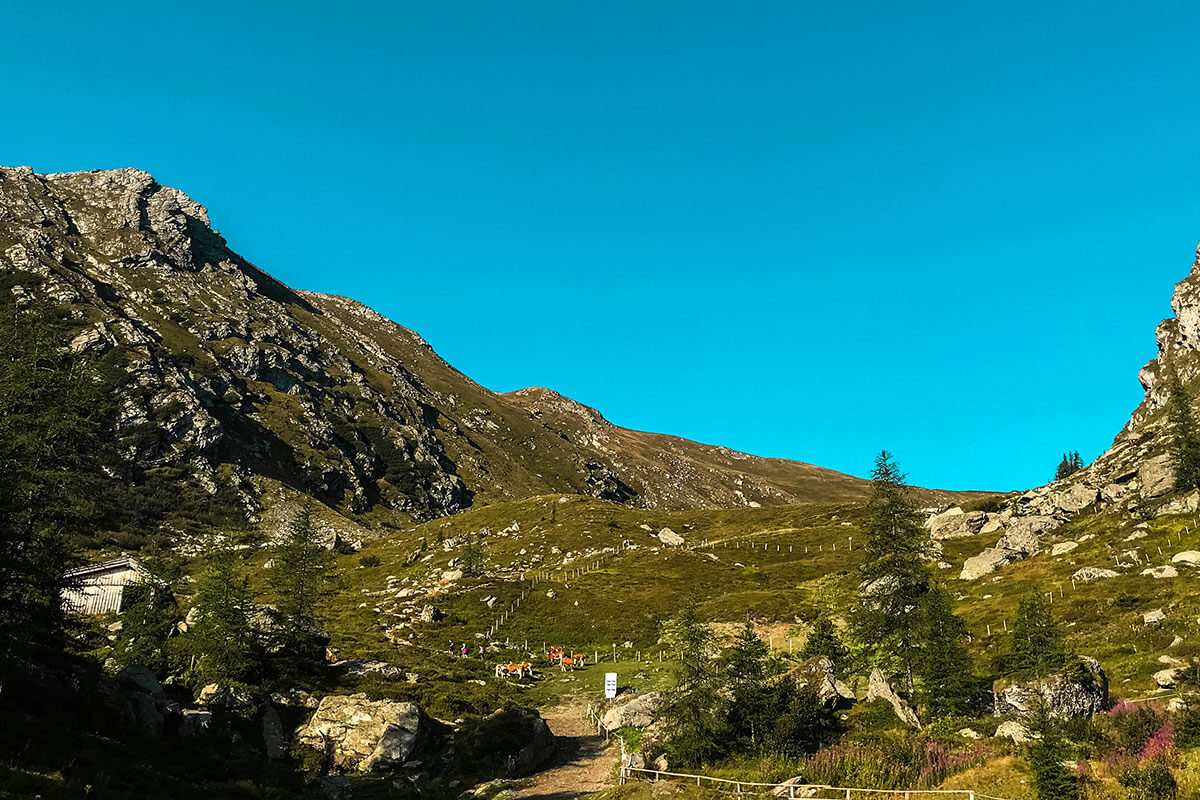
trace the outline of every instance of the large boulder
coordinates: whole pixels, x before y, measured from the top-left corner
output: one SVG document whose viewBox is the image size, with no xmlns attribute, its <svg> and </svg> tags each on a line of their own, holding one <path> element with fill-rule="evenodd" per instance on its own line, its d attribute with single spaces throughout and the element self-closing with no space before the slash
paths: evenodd
<svg viewBox="0 0 1200 800">
<path fill-rule="evenodd" d="M 1064 718 L 1087 717 L 1109 708 L 1108 677 L 1094 658 L 1081 657 L 1078 662 L 1065 671 L 1031 683 L 1013 685 L 996 694 L 995 713 L 1002 716 L 1024 716 L 1029 713 L 1040 696 L 1053 716 Z"/>
<path fill-rule="evenodd" d="M 623 727 L 645 728 L 653 724 L 657 718 L 657 709 L 662 697 L 661 693 L 654 692 L 632 695 L 628 699 L 619 697 L 605 713 L 602 719 L 603 725 L 611 731 Z"/>
<path fill-rule="evenodd" d="M 1058 510 L 1068 514 L 1075 514 L 1093 504 L 1101 497 L 1097 489 L 1078 484 L 1066 487 L 1063 491 L 1054 494 L 1053 499 Z"/>
<path fill-rule="evenodd" d="M 973 580 L 996 571 L 1009 564 L 1023 559 L 1019 553 L 998 547 L 987 548 L 977 555 L 965 560 L 959 576 L 961 580 Z"/>
<path fill-rule="evenodd" d="M 966 560 L 959 577 L 963 580 L 973 580 L 996 571 L 1009 564 L 1029 558 L 1041 552 L 1042 546 L 1041 537 L 1059 527 L 1062 523 L 1054 517 L 1046 515 L 1030 515 L 1014 518 L 1005 532 L 994 547 L 986 549 L 978 555 Z"/>
<path fill-rule="evenodd" d="M 124 723 L 134 735 L 142 738 L 156 740 L 162 738 L 165 730 L 165 718 L 167 713 L 178 713 L 178 706 L 168 701 L 164 689 L 151 670 L 144 666 L 135 664 L 126 667 L 117 674 L 116 681 L 128 703 L 129 714 L 125 715 Z"/>
<path fill-rule="evenodd" d="M 1148 498 L 1158 497 L 1166 494 L 1174 488 L 1174 472 L 1169 455 L 1159 455 L 1144 462 L 1138 469 L 1138 475 L 1140 479 L 1142 496 Z"/>
<path fill-rule="evenodd" d="M 534 772 L 551 758 L 557 749 L 555 739 L 547 724 L 536 710 L 521 708 L 498 713 L 519 716 L 522 722 L 517 740 L 520 744 L 520 748 L 506 758 L 506 773 L 513 777 L 525 776 Z"/>
<path fill-rule="evenodd" d="M 980 533 L 989 521 L 989 515 L 980 511 L 964 512 L 960 507 L 954 507 L 946 511 L 932 516 L 926 523 L 932 538 L 938 540 L 969 537 Z"/>
<path fill-rule="evenodd" d="M 895 693 L 880 669 L 876 668 L 871 673 L 869 679 L 867 701 L 879 699 L 889 703 L 900 720 L 911 727 L 919 729 L 921 727 L 919 719 L 914 711 L 905 700 Z"/>
<path fill-rule="evenodd" d="M 335 764 L 345 768 L 355 768 L 367 772 L 384 770 L 401 765 L 409 758 L 422 742 L 427 733 L 428 719 L 417 704 L 384 700 L 372 701 L 364 694 L 332 695 L 323 698 L 309 721 L 297 730 L 297 739 L 302 743 L 330 754 Z"/>
<path fill-rule="evenodd" d="M 239 685 L 214 683 L 205 685 L 200 691 L 197 698 L 197 703 L 201 708 L 220 713 L 237 714 L 242 714 L 252 709 L 254 704 L 252 695 L 248 689 Z"/>
<path fill-rule="evenodd" d="M 997 728 L 994 735 L 997 738 L 1007 738 L 1018 744 L 1022 744 L 1030 742 L 1033 738 L 1027 728 L 1019 722 L 1012 720 L 1008 720 L 1001 723 Z"/>
<path fill-rule="evenodd" d="M 813 689 L 823 704 L 830 709 L 843 708 L 853 704 L 856 700 L 854 692 L 843 682 L 836 677 L 834 663 L 826 655 L 807 660 L 792 670 L 789 674 L 799 686 Z"/>
<path fill-rule="evenodd" d="M 116 678 L 119 686 L 125 689 L 145 694 L 157 699 L 165 699 L 165 691 L 161 683 L 150 669 L 140 664 L 131 664 L 117 673 Z"/>
</svg>

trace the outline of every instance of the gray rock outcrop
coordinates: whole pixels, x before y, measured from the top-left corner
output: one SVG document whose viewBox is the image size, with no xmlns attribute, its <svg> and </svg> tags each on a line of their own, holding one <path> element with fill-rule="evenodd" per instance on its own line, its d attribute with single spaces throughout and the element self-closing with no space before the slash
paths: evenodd
<svg viewBox="0 0 1200 800">
<path fill-rule="evenodd" d="M 662 698 L 661 692 L 651 692 L 632 696 L 627 699 L 623 697 L 618 697 L 604 713 L 602 720 L 604 726 L 610 730 L 614 730 L 624 727 L 646 728 L 655 723 L 657 719 L 657 710 Z"/>
<path fill-rule="evenodd" d="M 335 764 L 345 768 L 356 768 L 365 772 L 386 770 L 402 765 L 422 743 L 429 722 L 417 704 L 383 700 L 373 701 L 364 694 L 332 695 L 323 698 L 309 721 L 297 730 L 297 741 L 330 754 Z"/>
<path fill-rule="evenodd" d="M 869 679 L 867 701 L 882 700 L 890 704 L 898 719 L 908 726 L 918 729 L 922 726 L 916 713 L 907 702 L 894 691 L 881 671 L 877 668 L 872 670 Z"/>
<path fill-rule="evenodd" d="M 1039 698 L 1045 702 L 1051 715 L 1062 718 L 1088 717 L 1107 709 L 1109 705 L 1109 685 L 1107 676 L 1097 661 L 1089 657 L 1081 657 L 1078 664 L 1071 669 L 1031 683 L 1013 685 L 996 694 L 995 701 L 995 713 L 1002 716 L 1023 716 L 1029 713 Z"/>
</svg>

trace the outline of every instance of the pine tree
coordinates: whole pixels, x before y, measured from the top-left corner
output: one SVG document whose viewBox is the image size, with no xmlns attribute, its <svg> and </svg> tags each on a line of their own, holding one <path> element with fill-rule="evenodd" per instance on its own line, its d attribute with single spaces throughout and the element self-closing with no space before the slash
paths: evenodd
<svg viewBox="0 0 1200 800">
<path fill-rule="evenodd" d="M 877 665 L 904 675 L 906 690 L 911 697 L 914 685 L 913 676 L 922 637 L 922 606 L 930 584 L 930 572 L 925 562 L 931 551 L 931 540 L 898 466 L 886 449 L 876 457 L 872 478 L 872 494 L 867 506 L 867 519 L 864 524 L 865 544 L 864 560 L 859 572 L 861 582 L 859 603 L 851 612 L 851 624 L 856 637 L 866 648 Z"/>
<path fill-rule="evenodd" d="M 1063 722 L 1052 715 L 1048 706 L 1041 697 L 1036 696 L 1026 726 L 1030 734 L 1035 737 L 1028 747 L 1026 755 L 1033 777 L 1033 783 L 1037 800 L 1078 800 L 1080 795 L 1078 785 L 1070 769 L 1065 764 L 1072 754 L 1065 734 Z"/>
<path fill-rule="evenodd" d="M 687 602 L 681 614 L 668 623 L 665 637 L 680 653 L 676 686 L 666 693 L 660 707 L 660 713 L 671 759 L 683 765 L 695 766 L 712 761 L 728 752 L 728 730 L 725 719 L 725 706 L 720 694 L 721 686 L 711 655 L 714 645 L 713 634 L 698 612 L 699 602 L 694 599 Z"/>
<path fill-rule="evenodd" d="M 736 637 L 725 661 L 727 680 L 726 688 L 730 697 L 728 712 L 729 723 L 734 737 L 748 739 L 751 747 L 757 747 L 761 742 L 762 733 L 771 718 L 770 693 L 768 684 L 769 648 L 758 635 L 750 621 L 746 621 Z"/>
<path fill-rule="evenodd" d="M 482 576 L 486 570 L 486 561 L 482 541 L 477 533 L 468 533 L 462 548 L 460 559 L 460 565 L 466 575 L 474 577 Z"/>
<path fill-rule="evenodd" d="M 792 680 L 783 679 L 777 682 L 770 688 L 769 702 L 771 711 L 763 735 L 763 749 L 771 753 L 789 758 L 799 758 L 809 755 L 836 738 L 839 725 L 832 711 L 824 705 L 814 689 L 808 686 L 802 687 Z"/>
<path fill-rule="evenodd" d="M 848 657 L 848 650 L 838 634 L 837 630 L 832 621 L 826 613 L 822 612 L 814 621 L 810 632 L 806 640 L 801 654 L 806 658 L 823 657 L 828 657 L 836 668 L 842 666 Z"/>
<path fill-rule="evenodd" d="M 1083 468 L 1083 461 L 1078 451 L 1069 451 L 1064 453 L 1056 469 L 1054 479 L 1059 480 L 1063 479 L 1078 471 Z"/>
<path fill-rule="evenodd" d="M 335 565 L 333 552 L 323 546 L 309 505 L 300 505 L 286 526 L 275 547 L 273 567 L 270 574 L 270 581 L 277 595 L 277 605 L 280 617 L 280 644 L 284 653 L 309 659 L 321 657 L 322 653 L 307 652 L 307 645 L 317 627 L 316 614 L 320 601 L 328 595 L 334 576 Z"/>
<path fill-rule="evenodd" d="M 195 623 L 189 631 L 197 661 L 193 670 L 199 683 L 247 680 L 259 668 L 261 658 L 260 645 L 251 622 L 252 605 L 248 579 L 239 574 L 232 551 L 220 551 L 212 556 L 197 583 L 192 606 L 195 612 Z"/>
<path fill-rule="evenodd" d="M 1200 427 L 1196 423 L 1191 395 L 1175 369 L 1171 367 L 1168 374 L 1168 393 L 1167 412 L 1171 433 L 1170 456 L 1175 475 L 1175 490 L 1186 491 L 1200 487 Z"/>
<path fill-rule="evenodd" d="M 183 571 L 177 556 L 157 547 L 151 547 L 141 553 L 138 558 L 140 581 L 125 588 L 123 612 L 121 616 L 122 628 L 113 648 L 113 657 L 119 665 L 141 664 L 162 675 L 168 671 L 168 637 L 181 617 L 174 593 L 175 584 L 182 578 Z"/>
<path fill-rule="evenodd" d="M 1051 610 L 1040 587 L 1036 587 L 1020 601 L 1016 619 L 1013 626 L 1010 651 L 1007 658 L 1007 666 L 1015 674 L 1025 677 L 1042 677 L 1064 666 L 1067 660 L 1068 652 L 1061 632 L 1053 617 Z"/>
<path fill-rule="evenodd" d="M 925 704 L 933 718 L 964 714 L 969 711 L 976 685 L 972 662 L 965 645 L 967 630 L 965 624 L 954 614 L 949 594 L 939 586 L 927 595 L 924 605 L 924 624 L 923 645 L 919 668 Z"/>
<path fill-rule="evenodd" d="M 71 353 L 66 347 L 74 323 L 59 309 L 40 299 L 18 301 L 11 288 L 19 284 L 27 289 L 41 282 L 36 276 L 11 272 L 0 274 L 0 683 L 33 656 L 60 650 L 64 623 L 61 598 L 67 569 L 79 560 L 72 538 L 94 529 L 100 516 L 95 501 L 102 492 L 103 470 L 114 458 L 107 430 L 114 413 L 118 350 L 99 360 Z"/>
</svg>

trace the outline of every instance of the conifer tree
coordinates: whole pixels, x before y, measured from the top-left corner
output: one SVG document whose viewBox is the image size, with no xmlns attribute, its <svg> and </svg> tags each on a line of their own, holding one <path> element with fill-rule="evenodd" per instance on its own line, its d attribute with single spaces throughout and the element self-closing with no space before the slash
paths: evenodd
<svg viewBox="0 0 1200 800">
<path fill-rule="evenodd" d="M 1064 666 L 1067 660 L 1068 651 L 1061 632 L 1053 617 L 1051 610 L 1040 587 L 1035 586 L 1029 594 L 1021 599 L 1012 632 L 1011 645 L 1007 660 L 1009 669 L 1015 674 L 1026 677 L 1042 677 Z"/>
<path fill-rule="evenodd" d="M 865 536 L 864 561 L 859 571 L 861 599 L 850 615 L 855 637 L 865 646 L 877 666 L 903 674 L 906 691 L 911 697 L 914 686 L 913 676 L 923 633 L 921 608 L 930 585 L 930 572 L 925 562 L 931 551 L 930 537 L 893 456 L 885 450 L 876 457 L 872 478 L 872 492 L 863 529 Z"/>
<path fill-rule="evenodd" d="M 486 563 L 483 545 L 478 533 L 472 532 L 467 535 L 461 551 L 460 564 L 465 574 L 474 577 L 482 576 L 486 570 Z"/>
<path fill-rule="evenodd" d="M 197 583 L 192 606 L 195 612 L 195 625 L 188 631 L 198 658 L 194 671 L 200 683 L 247 680 L 258 669 L 261 660 L 260 645 L 251 622 L 252 605 L 248 579 L 239 574 L 233 551 L 219 551 L 212 556 Z"/>
<path fill-rule="evenodd" d="M 1055 480 L 1061 480 L 1082 469 L 1083 465 L 1082 459 L 1078 451 L 1070 451 L 1063 454 L 1055 473 Z"/>
<path fill-rule="evenodd" d="M 281 644 L 285 652 L 291 655 L 319 658 L 321 654 L 304 652 L 306 642 L 311 641 L 311 634 L 317 626 L 316 615 L 320 601 L 328 595 L 334 575 L 334 552 L 324 547 L 309 505 L 302 505 L 297 508 L 276 545 L 270 579 L 278 598 L 277 602 L 281 625 Z"/>
<path fill-rule="evenodd" d="M 807 658 L 822 657 L 828 657 L 836 668 L 842 666 L 848 657 L 848 649 L 842 641 L 832 621 L 826 613 L 822 612 L 815 619 L 802 651 L 802 655 Z"/>
<path fill-rule="evenodd" d="M 1072 754 L 1065 734 L 1063 722 L 1053 716 L 1044 699 L 1036 695 L 1025 726 L 1034 738 L 1028 747 L 1026 755 L 1032 775 L 1037 800 L 1078 800 L 1080 795 L 1078 785 L 1071 770 L 1065 763 Z"/>
<path fill-rule="evenodd" d="M 949 595 L 944 588 L 936 587 L 925 598 L 923 646 L 919 668 L 925 704 L 933 718 L 968 713 L 976 686 L 972 662 L 965 645 L 967 634 L 966 626 L 954 613 Z"/>
<path fill-rule="evenodd" d="M 1195 418 L 1191 393 L 1186 387 L 1175 369 L 1171 367 L 1168 374 L 1168 393 L 1167 412 L 1171 435 L 1170 456 L 1175 475 L 1175 490 L 1186 491 L 1200 487 L 1200 429 Z"/>
<path fill-rule="evenodd" d="M 95 500 L 101 493 L 103 469 L 113 458 L 107 429 L 113 416 L 118 350 L 99 360 L 71 353 L 66 347 L 73 324 L 58 308 L 25 292 L 20 304 L 11 289 L 18 284 L 28 289 L 41 281 L 36 276 L 15 272 L 0 273 L 0 688 L 9 673 L 38 653 L 57 652 L 64 623 L 62 600 L 66 571 L 78 559 L 71 537 L 93 530 L 100 515 Z"/>
<path fill-rule="evenodd" d="M 698 610 L 699 602 L 694 599 L 686 603 L 682 612 L 668 623 L 666 637 L 671 645 L 678 649 L 680 658 L 675 688 L 666 693 L 659 709 L 671 759 L 687 766 L 695 766 L 712 761 L 728 752 L 728 731 L 719 678 L 711 656 L 714 644 L 713 634 Z"/>
<path fill-rule="evenodd" d="M 732 734 L 736 737 L 748 739 L 752 747 L 756 747 L 761 743 L 762 733 L 771 718 L 770 691 L 768 684 L 769 658 L 769 649 L 756 632 L 752 623 L 747 620 L 737 635 L 726 657 L 727 688 L 730 696 L 729 709 L 729 722 Z"/>
<path fill-rule="evenodd" d="M 113 649 L 113 657 L 119 665 L 141 664 L 161 675 L 168 670 L 167 640 L 172 630 L 180 618 L 179 607 L 174 594 L 175 585 L 182 577 L 183 572 L 179 559 L 169 552 L 155 546 L 142 552 L 138 558 L 140 581 L 125 588 L 124 605 L 121 617 L 122 627 Z"/>
</svg>

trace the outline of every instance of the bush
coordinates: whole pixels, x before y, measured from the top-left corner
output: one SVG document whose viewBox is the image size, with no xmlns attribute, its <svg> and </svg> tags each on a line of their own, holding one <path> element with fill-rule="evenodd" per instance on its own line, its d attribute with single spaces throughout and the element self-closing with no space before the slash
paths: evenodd
<svg viewBox="0 0 1200 800">
<path fill-rule="evenodd" d="M 1116 733 L 1116 744 L 1126 755 L 1137 755 L 1154 735 L 1163 728 L 1163 722 L 1153 708 L 1142 706 L 1134 710 L 1125 710 L 1125 706 L 1118 706 L 1110 716 Z"/>
<path fill-rule="evenodd" d="M 359 560 L 359 565 L 364 568 L 369 568 L 381 566 L 382 562 L 380 558 L 373 554 L 363 555 Z"/>
<path fill-rule="evenodd" d="M 1169 767 L 1163 760 L 1155 759 L 1144 763 L 1140 766 L 1132 765 L 1122 770 L 1118 775 L 1118 781 L 1125 789 L 1125 795 L 1128 800 L 1174 800 L 1178 795 L 1178 785 Z"/>
<path fill-rule="evenodd" d="M 1179 746 L 1188 748 L 1200 745 L 1200 706 L 1186 708 L 1175 720 L 1175 741 Z"/>
</svg>

